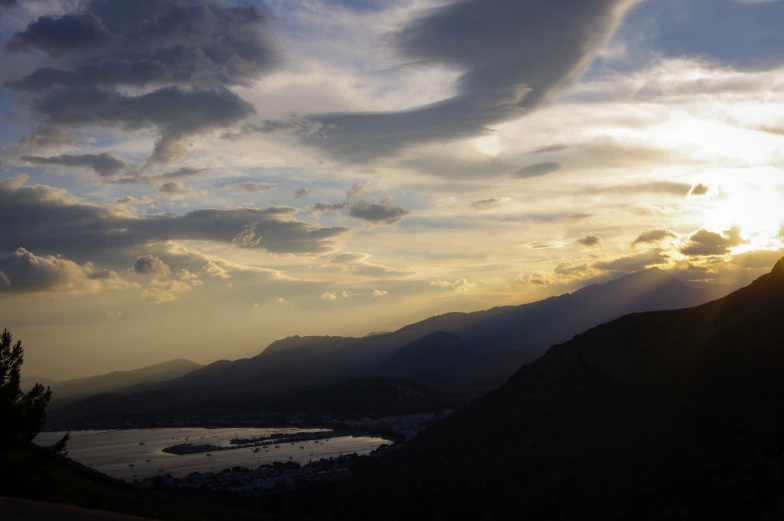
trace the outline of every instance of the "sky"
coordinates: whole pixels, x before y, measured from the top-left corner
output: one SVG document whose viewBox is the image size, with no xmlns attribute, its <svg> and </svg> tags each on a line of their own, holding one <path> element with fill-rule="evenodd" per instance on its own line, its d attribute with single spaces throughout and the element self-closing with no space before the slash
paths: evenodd
<svg viewBox="0 0 784 521">
<path fill-rule="evenodd" d="M 25 373 L 57 380 L 138 367 L 182 357 L 201 363 L 256 355 L 273 340 L 296 334 L 355 336 L 394 329 L 435 314 L 530 302 L 649 268 L 660 267 L 685 282 L 735 288 L 768 271 L 784 250 L 784 1 L 745 0 L 321 0 L 236 2 L 229 0 L 0 0 L 0 327 L 7 327 L 26 346 Z"/>
</svg>

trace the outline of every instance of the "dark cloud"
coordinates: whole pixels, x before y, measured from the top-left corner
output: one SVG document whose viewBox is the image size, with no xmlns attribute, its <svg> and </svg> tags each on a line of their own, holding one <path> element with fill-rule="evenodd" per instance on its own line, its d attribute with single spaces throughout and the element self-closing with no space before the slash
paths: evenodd
<svg viewBox="0 0 784 521">
<path fill-rule="evenodd" d="M 337 203 L 332 203 L 320 202 L 314 204 L 311 208 L 312 213 L 317 213 L 334 212 L 338 213 L 349 206 L 349 202 Z"/>
<path fill-rule="evenodd" d="M 225 185 L 224 189 L 228 190 L 232 190 L 250 193 L 255 193 L 270 190 L 275 186 L 264 183 L 254 182 L 241 182 L 239 183 L 233 183 Z"/>
<path fill-rule="evenodd" d="M 69 292 L 97 291 L 121 289 L 130 286 L 115 271 L 99 269 L 89 262 L 81 265 L 64 258 L 52 256 L 38 256 L 20 247 L 8 256 L 0 258 L 0 293 L 33 293 L 58 291 Z"/>
<path fill-rule="evenodd" d="M 371 202 L 369 198 L 373 190 L 373 186 L 365 183 L 359 183 L 352 186 L 347 193 L 349 201 L 348 207 L 350 216 L 355 218 L 360 219 L 372 224 L 394 224 L 410 213 L 410 211 L 398 206 L 393 205 L 389 197 L 387 196 L 377 202 Z"/>
<path fill-rule="evenodd" d="M 220 88 L 214 90 L 186 91 L 173 86 L 134 97 L 130 97 L 100 89 L 60 89 L 52 91 L 35 103 L 35 110 L 45 119 L 45 123 L 26 139 L 27 143 L 34 142 L 42 145 L 53 129 L 65 129 L 89 126 L 108 127 L 121 127 L 127 130 L 154 128 L 159 132 L 160 137 L 149 160 L 149 164 L 167 164 L 181 158 L 190 139 L 218 128 L 232 124 L 254 113 L 254 108 L 229 90 Z"/>
<path fill-rule="evenodd" d="M 120 208 L 81 203 L 63 190 L 41 185 L 19 186 L 18 182 L 1 182 L 0 187 L 0 220 L 3 224 L 3 232 L 0 236 L 0 253 L 13 251 L 21 247 L 48 254 L 64 254 L 71 258 L 90 258 L 95 252 L 139 247 L 150 243 L 173 240 L 199 240 L 257 248 L 280 254 L 312 254 L 332 251 L 352 229 L 341 227 L 321 227 L 296 219 L 297 209 L 283 206 L 263 208 L 215 209 L 203 209 L 176 216 L 165 214 L 139 218 Z"/>
<path fill-rule="evenodd" d="M 689 195 L 695 196 L 699 196 L 706 195 L 710 191 L 710 187 L 700 183 L 691 188 Z"/>
<path fill-rule="evenodd" d="M 542 162 L 525 167 L 518 170 L 513 174 L 515 177 L 522 178 L 529 178 L 541 176 L 556 172 L 562 168 L 562 164 L 557 162 Z"/>
<path fill-rule="evenodd" d="M 676 235 L 669 231 L 664 229 L 660 229 L 656 230 L 650 230 L 642 233 L 633 241 L 631 246 L 634 247 L 640 244 L 644 244 L 657 243 L 669 238 L 676 238 Z"/>
<path fill-rule="evenodd" d="M 688 243 L 680 250 L 682 254 L 692 256 L 701 256 L 724 255 L 730 252 L 731 248 L 738 246 L 744 243 L 740 235 L 740 228 L 735 226 L 721 233 L 717 233 L 702 229 L 693 234 L 689 239 Z"/>
<path fill-rule="evenodd" d="M 301 199 L 307 197 L 311 192 L 311 190 L 307 188 L 302 187 L 294 190 L 293 195 L 295 199 Z"/>
<path fill-rule="evenodd" d="M 500 198 L 491 198 L 477 201 L 473 202 L 470 206 L 475 210 L 481 210 L 493 208 L 501 206 L 506 203 L 510 201 L 511 199 L 507 197 L 502 197 Z"/>
<path fill-rule="evenodd" d="M 168 277 L 170 273 L 170 269 L 163 261 L 156 257 L 151 255 L 139 256 L 133 265 L 134 272 L 138 275 L 158 277 Z"/>
<path fill-rule="evenodd" d="M 169 181 L 164 183 L 156 188 L 155 192 L 160 194 L 171 195 L 177 195 L 190 194 L 193 192 L 186 188 L 182 182 L 176 181 Z"/>
<path fill-rule="evenodd" d="M 413 61 L 438 64 L 462 71 L 456 96 L 438 103 L 400 112 L 324 114 L 307 116 L 309 124 L 302 136 L 305 143 L 322 148 L 334 156 L 346 160 L 361 161 L 390 154 L 416 143 L 464 138 L 484 133 L 489 125 L 519 117 L 549 102 L 579 79 L 593 59 L 605 45 L 628 9 L 637 0 L 561 0 L 460 0 L 432 10 L 412 22 L 393 37 L 398 49 Z M 321 127 L 319 132 L 311 132 L 313 122 Z"/>
<path fill-rule="evenodd" d="M 42 16 L 12 36 L 5 45 L 7 53 L 20 53 L 36 49 L 49 54 L 49 63 L 24 77 L 10 78 L 4 84 L 20 93 L 20 102 L 29 100 L 38 128 L 23 141 L 29 146 L 46 146 L 67 142 L 71 130 L 86 127 L 119 127 L 128 130 L 154 128 L 161 134 L 149 163 L 164 164 L 179 159 L 191 140 L 210 131 L 234 125 L 254 112 L 253 107 L 225 88 L 236 85 L 250 86 L 260 75 L 271 70 L 279 61 L 276 52 L 266 40 L 267 17 L 254 6 L 195 0 L 148 0 L 140 2 L 119 2 L 111 0 L 92 0 L 59 17 Z M 158 88 L 136 96 L 128 95 L 128 87 Z"/>
<path fill-rule="evenodd" d="M 568 145 L 560 144 L 552 145 L 543 147 L 530 151 L 527 155 L 541 155 L 553 153 L 560 152 L 564 151 L 570 148 Z"/>
<path fill-rule="evenodd" d="M 54 57 L 59 57 L 65 54 L 101 47 L 111 42 L 112 38 L 95 15 L 89 12 L 83 13 L 69 13 L 59 17 L 47 16 L 42 16 L 28 25 L 26 29 L 13 35 L 4 46 L 4 50 L 9 53 L 19 53 L 34 49 L 43 51 Z"/>
<path fill-rule="evenodd" d="M 310 208 L 313 213 L 335 212 L 340 213 L 343 209 L 348 209 L 348 214 L 352 217 L 363 220 L 372 225 L 381 224 L 394 224 L 412 212 L 401 207 L 393 205 L 388 195 L 377 202 L 370 201 L 370 196 L 373 191 L 373 185 L 365 183 L 356 183 L 347 192 L 348 201 L 337 203 L 318 202 Z"/>
<path fill-rule="evenodd" d="M 211 171 L 207 168 L 182 167 L 175 170 L 163 173 L 155 176 L 151 176 L 147 179 L 154 181 L 165 180 L 176 180 L 190 178 L 205 175 Z"/>
<path fill-rule="evenodd" d="M 584 246 L 591 247 L 597 246 L 601 245 L 602 240 L 598 236 L 592 235 L 588 235 L 577 240 L 576 242 Z"/>
<path fill-rule="evenodd" d="M 657 249 L 653 249 L 642 253 L 618 258 L 608 261 L 604 261 L 596 262 L 593 267 L 600 270 L 605 271 L 629 273 L 635 272 L 655 266 L 663 265 L 669 263 L 669 256 L 663 250 Z"/>
<path fill-rule="evenodd" d="M 6 51 L 16 53 L 37 48 L 56 58 L 56 65 L 41 69 L 11 85 L 28 88 L 73 87 L 160 84 L 198 85 L 212 87 L 219 85 L 250 85 L 258 76 L 274 67 L 278 61 L 277 53 L 265 38 L 267 17 L 251 4 L 235 5 L 197 0 L 150 0 L 138 2 L 119 2 L 111 0 L 93 0 L 77 11 L 59 17 L 43 16 L 12 36 L 5 46 Z"/>
<path fill-rule="evenodd" d="M 389 199 L 385 198 L 379 202 L 375 203 L 364 200 L 353 201 L 349 207 L 349 212 L 350 216 L 356 218 L 372 223 L 394 224 L 411 212 L 401 207 L 392 205 Z"/>
<path fill-rule="evenodd" d="M 91 170 L 101 177 L 111 177 L 123 171 L 126 167 L 125 162 L 108 153 L 102 153 L 100 154 L 63 155 L 48 157 L 26 155 L 21 158 L 23 161 L 37 165 L 52 165 L 68 167 L 87 168 Z"/>
</svg>

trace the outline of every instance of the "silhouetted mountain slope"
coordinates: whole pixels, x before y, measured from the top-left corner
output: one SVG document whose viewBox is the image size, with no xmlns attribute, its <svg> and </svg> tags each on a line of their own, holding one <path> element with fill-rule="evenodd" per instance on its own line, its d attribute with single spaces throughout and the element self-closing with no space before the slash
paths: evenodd
<svg viewBox="0 0 784 521">
<path fill-rule="evenodd" d="M 568 340 L 581 331 L 631 312 L 688 307 L 710 300 L 706 293 L 683 284 L 673 277 L 658 269 L 651 269 L 604 284 L 589 286 L 573 293 L 525 305 L 494 308 L 490 310 L 471 313 L 452 313 L 431 318 L 393 332 L 358 338 L 330 337 L 292 337 L 274 342 L 257 357 L 230 362 L 220 361 L 180 378 L 165 383 L 160 387 L 171 388 L 231 385 L 265 378 L 271 374 L 307 374 L 322 384 L 374 374 L 386 374 L 383 365 L 400 349 L 430 334 L 441 332 L 459 336 L 467 345 L 463 351 L 477 355 L 504 350 L 543 352 L 551 345 Z M 418 371 L 423 374 L 432 370 L 433 358 L 422 354 L 423 367 Z M 416 373 L 417 369 L 412 366 L 403 377 Z M 413 355 L 399 355 L 411 359 Z"/>
<path fill-rule="evenodd" d="M 240 387 L 171 389 L 129 395 L 109 394 L 98 395 L 58 408 L 52 408 L 48 415 L 47 428 L 54 430 L 80 429 L 115 423 L 131 422 L 142 426 L 153 425 L 159 420 L 185 416 L 222 416 L 263 411 L 271 413 L 290 413 L 297 412 L 317 414 L 331 413 L 337 416 L 358 417 L 440 411 L 461 406 L 467 401 L 461 396 L 434 390 L 409 380 L 374 377 L 350 380 L 335 384 L 304 388 L 300 385 L 296 390 L 280 391 L 283 386 L 273 382 L 274 391 L 269 387 L 254 388 L 250 386 Z"/>
<path fill-rule="evenodd" d="M 262 520 L 275 518 L 241 511 L 214 508 L 204 505 L 198 505 L 150 491 L 112 478 L 87 467 L 29 443 L 14 442 L 0 447 L 0 496 L 58 503 L 148 518 L 174 521 L 247 520 Z M 36 519 L 59 519 L 62 512 L 55 510 L 53 517 L 41 517 Z M 0 519 L 19 519 L 10 514 L 11 518 L 4 517 L 5 513 L 0 505 Z M 62 519 L 82 519 L 77 514 Z M 31 511 L 26 509 L 25 515 Z"/>
<path fill-rule="evenodd" d="M 471 346 L 454 334 L 443 332 L 436 332 L 425 336 L 399 349 L 385 362 L 379 367 L 379 374 L 395 377 L 414 378 L 447 372 L 451 372 L 459 363 L 472 355 L 474 351 Z"/>
<path fill-rule="evenodd" d="M 784 515 L 784 378 L 784 334 L 782 306 L 784 299 L 784 259 L 769 274 L 725 298 L 691 309 L 629 315 L 581 334 L 569 342 L 553 347 L 543 357 L 519 370 L 506 384 L 419 435 L 409 446 L 359 470 L 346 486 L 342 505 L 325 505 L 324 511 L 341 512 L 340 519 L 450 519 L 461 513 L 484 519 L 781 519 Z M 328 497 L 310 499 L 324 501 L 338 492 L 330 489 Z"/>
<path fill-rule="evenodd" d="M 72 380 L 63 381 L 52 384 L 54 400 L 75 399 L 103 393 L 120 391 L 125 392 L 134 392 L 136 386 L 169 380 L 189 373 L 201 368 L 201 365 L 186 359 L 177 359 L 134 370 L 124 371 L 116 371 L 106 374 Z"/>
<path fill-rule="evenodd" d="M 322 413 L 330 412 L 341 415 L 384 416 L 425 412 L 440 411 L 463 404 L 462 400 L 454 396 L 430 389 L 419 384 L 404 379 L 364 378 L 345 382 L 324 388 L 301 392 L 288 397 L 283 397 L 277 400 L 277 410 Z"/>
<path fill-rule="evenodd" d="M 681 307 L 708 300 L 706 294 L 683 284 L 664 272 L 654 269 L 628 276 L 609 283 L 586 287 L 574 293 L 520 306 L 503 307 L 474 313 L 453 313 L 432 318 L 394 332 L 359 338 L 296 336 L 274 342 L 257 356 L 234 361 L 219 361 L 179 377 L 163 382 L 140 384 L 122 391 L 144 391 L 138 398 L 130 399 L 109 395 L 64 409 L 55 402 L 50 415 L 53 423 L 106 414 L 116 419 L 125 414 L 136 417 L 212 414 L 223 407 L 227 413 L 254 407 L 259 411 L 267 398 L 289 395 L 300 390 L 323 388 L 346 380 L 378 375 L 407 378 L 430 387 L 456 392 L 472 393 L 499 385 L 521 365 L 534 359 L 552 344 L 565 341 L 584 330 L 632 311 Z M 441 352 L 450 354 L 439 362 Z M 435 333 L 430 340 L 417 341 Z"/>
</svg>

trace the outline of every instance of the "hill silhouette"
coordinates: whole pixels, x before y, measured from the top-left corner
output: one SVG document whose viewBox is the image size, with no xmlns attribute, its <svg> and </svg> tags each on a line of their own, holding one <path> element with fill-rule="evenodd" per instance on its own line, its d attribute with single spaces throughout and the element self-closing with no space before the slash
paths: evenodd
<svg viewBox="0 0 784 521">
<path fill-rule="evenodd" d="M 220 361 L 178 378 L 163 383 L 158 387 L 169 389 L 208 386 L 235 385 L 244 382 L 261 380 L 275 374 L 290 373 L 289 383 L 295 380 L 294 375 L 308 377 L 308 382 L 332 383 L 345 379 L 384 373 L 384 364 L 400 349 L 432 333 L 450 333 L 460 337 L 467 345 L 463 351 L 479 355 L 497 351 L 525 351 L 541 354 L 553 344 L 565 341 L 589 328 L 632 312 L 690 307 L 712 299 L 702 290 L 687 286 L 662 270 L 650 269 L 603 284 L 592 285 L 572 293 L 529 304 L 501 307 L 470 313 L 454 313 L 433 317 L 390 333 L 383 333 L 360 338 L 342 337 L 295 336 L 274 342 L 255 357 L 233 361 Z M 423 367 L 420 372 L 427 372 L 429 368 Z"/>
<path fill-rule="evenodd" d="M 54 392 L 53 396 L 55 400 L 72 400 L 102 393 L 113 392 L 132 392 L 144 385 L 173 379 L 189 373 L 201 368 L 201 365 L 186 359 L 176 359 L 161 363 L 133 370 L 121 371 L 115 371 L 105 374 L 77 379 L 55 382 L 50 385 Z"/>
<path fill-rule="evenodd" d="M 525 305 L 501 307 L 473 313 L 452 313 L 431 318 L 393 332 L 359 338 L 341 337 L 295 336 L 274 342 L 257 356 L 233 361 L 222 360 L 170 380 L 137 386 L 133 397 L 103 395 L 72 407 L 51 407 L 51 422 L 64 426 L 85 420 L 118 419 L 125 413 L 139 417 L 207 414 L 221 407 L 228 413 L 257 410 L 265 404 L 301 391 L 327 387 L 349 380 L 378 376 L 407 379 L 445 391 L 472 394 L 499 385 L 523 364 L 534 360 L 551 345 L 568 340 L 580 332 L 629 312 L 684 307 L 710 300 L 708 294 L 684 284 L 661 270 L 651 269 L 603 284 L 592 285 L 572 293 Z M 430 340 L 419 340 L 435 334 Z M 442 351 L 446 357 L 439 362 Z"/>
<path fill-rule="evenodd" d="M 421 434 L 408 446 L 358 470 L 350 482 L 310 501 L 337 501 L 324 511 L 341 512 L 340 519 L 448 519 L 467 514 L 476 519 L 779 519 L 784 513 L 781 491 L 784 480 L 784 346 L 781 304 L 784 299 L 784 258 L 771 273 L 723 299 L 689 309 L 632 314 L 590 330 L 548 351 L 544 356 L 519 370 L 507 383 Z"/>
</svg>

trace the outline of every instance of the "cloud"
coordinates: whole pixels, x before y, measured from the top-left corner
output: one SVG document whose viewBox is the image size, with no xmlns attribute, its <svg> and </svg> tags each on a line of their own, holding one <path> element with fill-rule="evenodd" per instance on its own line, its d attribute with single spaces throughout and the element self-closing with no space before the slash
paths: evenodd
<svg viewBox="0 0 784 521">
<path fill-rule="evenodd" d="M 513 175 L 519 178 L 529 178 L 543 176 L 560 170 L 563 166 L 561 163 L 555 162 L 543 162 L 541 163 L 537 163 L 517 170 Z"/>
<path fill-rule="evenodd" d="M 255 112 L 252 106 L 225 88 L 238 85 L 250 86 L 258 77 L 274 69 L 279 62 L 278 54 L 266 39 L 267 17 L 254 6 L 191 0 L 159 0 L 135 7 L 109 0 L 91 0 L 60 16 L 43 16 L 29 23 L 27 27 L 11 36 L 3 48 L 11 55 L 37 50 L 48 54 L 47 64 L 24 76 L 11 78 L 4 86 L 25 93 L 36 93 L 29 108 L 40 123 L 37 129 L 24 140 L 24 145 L 47 146 L 67 141 L 71 130 L 89 127 L 116 127 L 131 131 L 147 128 L 158 130 L 159 138 L 147 164 L 166 164 L 180 159 L 192 139 L 217 129 L 233 125 Z M 134 96 L 127 93 L 143 91 Z"/>
<path fill-rule="evenodd" d="M 655 230 L 651 230 L 643 232 L 632 242 L 631 246 L 633 248 L 640 244 L 645 244 L 658 243 L 669 238 L 676 238 L 677 236 L 673 233 L 664 229 L 659 229 Z"/>
<path fill-rule="evenodd" d="M 553 278 L 546 274 L 539 272 L 528 274 L 522 273 L 518 274 L 516 278 L 517 282 L 523 285 L 546 286 L 553 284 L 554 282 Z"/>
<path fill-rule="evenodd" d="M 249 193 L 255 193 L 270 190 L 274 188 L 274 186 L 265 183 L 253 182 L 241 182 L 239 183 L 233 183 L 225 185 L 223 189 L 230 190 L 239 191 Z"/>
<path fill-rule="evenodd" d="M 662 249 L 652 249 L 639 254 L 621 257 L 607 261 L 600 261 L 593 264 L 594 268 L 604 271 L 630 273 L 636 272 L 650 267 L 663 265 L 669 263 L 670 258 Z"/>
<path fill-rule="evenodd" d="M 78 168 L 87 168 L 91 170 L 101 177 L 111 177 L 123 171 L 126 167 L 125 162 L 108 153 L 103 153 L 99 154 L 63 155 L 47 157 L 27 155 L 22 157 L 22 160 L 31 164 L 40 165 L 51 165 Z"/>
<path fill-rule="evenodd" d="M 88 262 L 82 265 L 61 257 L 49 256 L 38 256 L 25 249 L 20 247 L 9 256 L 0 258 L 0 292 L 9 293 L 77 292 L 95 292 L 120 290 L 131 286 L 114 271 L 96 268 L 94 264 Z"/>
<path fill-rule="evenodd" d="M 407 276 L 413 272 L 407 270 L 395 268 L 371 262 L 369 260 L 371 256 L 369 254 L 358 252 L 345 252 L 336 255 L 331 262 L 342 266 L 343 270 L 359 276 L 363 276 L 377 278 L 390 278 Z"/>
<path fill-rule="evenodd" d="M 376 297 L 380 297 L 387 296 L 389 293 L 387 291 L 375 289 L 372 293 L 372 296 Z"/>
<path fill-rule="evenodd" d="M 745 243 L 740 236 L 740 228 L 735 226 L 721 233 L 711 232 L 704 229 L 699 230 L 689 237 L 688 242 L 680 250 L 682 254 L 692 256 L 702 256 L 723 255 L 730 253 L 730 249 Z"/>
<path fill-rule="evenodd" d="M 568 262 L 562 262 L 556 266 L 553 270 L 555 274 L 568 276 L 579 275 L 590 271 L 592 269 L 586 264 L 574 265 Z"/>
<path fill-rule="evenodd" d="M 226 280 L 231 278 L 227 270 L 214 262 L 210 260 L 208 260 L 206 265 L 202 269 L 201 271 L 209 276 Z"/>
<path fill-rule="evenodd" d="M 691 188 L 689 195 L 692 196 L 701 196 L 706 195 L 710 191 L 710 187 L 701 183 L 699 183 Z"/>
<path fill-rule="evenodd" d="M 446 289 L 453 290 L 457 292 L 463 292 L 476 287 L 476 283 L 472 283 L 465 279 L 459 279 L 453 282 L 450 281 L 437 279 L 429 282 L 429 286 L 438 288 L 442 289 Z"/>
<path fill-rule="evenodd" d="M 134 271 L 137 275 L 148 276 L 155 278 L 167 278 L 170 274 L 170 269 L 163 261 L 156 257 L 151 255 L 145 255 L 137 258 L 133 268 Z"/>
<path fill-rule="evenodd" d="M 336 299 L 337 299 L 337 297 L 335 293 L 326 292 L 321 296 L 321 300 L 326 301 L 332 301 Z"/>
<path fill-rule="evenodd" d="M 144 178 L 153 181 L 161 181 L 185 179 L 204 175 L 210 172 L 209 168 L 180 167 L 178 169 L 161 174 Z"/>
<path fill-rule="evenodd" d="M 153 279 L 150 283 L 141 293 L 142 299 L 150 301 L 156 304 L 176 301 L 181 293 L 192 291 L 193 284 L 180 280 L 161 280 Z"/>
<path fill-rule="evenodd" d="M 194 191 L 186 188 L 182 182 L 176 181 L 168 181 L 159 186 L 155 189 L 155 193 L 160 194 L 171 196 L 178 196 L 193 195 L 196 193 Z"/>
<path fill-rule="evenodd" d="M 350 187 L 347 193 L 347 201 L 339 203 L 318 202 L 309 209 L 315 214 L 330 212 L 340 213 L 343 209 L 348 209 L 348 214 L 352 217 L 363 220 L 371 225 L 386 224 L 394 224 L 412 212 L 401 207 L 393 205 L 390 198 L 386 196 L 376 202 L 370 201 L 370 196 L 373 191 L 373 185 L 368 183 L 356 183 Z"/>
<path fill-rule="evenodd" d="M 239 246 L 257 248 L 278 254 L 319 254 L 334 251 L 352 229 L 341 227 L 321 227 L 296 219 L 297 209 L 284 206 L 262 208 L 202 209 L 177 216 L 166 214 L 138 217 L 119 207 L 93 205 L 81 202 L 63 190 L 43 185 L 18 186 L 18 180 L 0 183 L 0 222 L 8 224 L 0 235 L 0 251 L 12 251 L 23 243 L 32 250 L 48 253 L 61 253 L 71 256 L 89 256 L 110 246 L 114 250 L 142 246 L 150 243 L 177 240 L 199 240 L 225 244 L 235 243 L 236 238 L 246 238 L 252 233 L 254 241 L 239 242 Z"/>
<path fill-rule="evenodd" d="M 499 198 L 492 198 L 476 201 L 470 205 L 473 209 L 478 211 L 490 209 L 499 207 L 512 200 L 508 197 L 501 197 Z"/>
<path fill-rule="evenodd" d="M 602 242 L 598 236 L 593 235 L 590 235 L 580 238 L 576 241 L 579 244 L 587 247 L 591 247 L 600 246 Z"/>
<path fill-rule="evenodd" d="M 373 189 L 372 185 L 364 183 L 359 183 L 353 185 L 348 192 L 349 205 L 348 206 L 350 216 L 355 218 L 360 219 L 372 224 L 394 224 L 410 213 L 410 211 L 398 206 L 393 205 L 388 195 L 377 202 L 370 202 L 369 197 Z"/>
<path fill-rule="evenodd" d="M 148 165 L 167 164 L 181 159 L 191 140 L 218 128 L 233 124 L 256 112 L 254 107 L 229 90 L 221 87 L 210 90 L 184 90 L 177 87 L 166 87 L 155 91 L 137 96 L 130 96 L 95 88 L 73 89 L 56 89 L 36 101 L 33 108 L 44 121 L 34 132 L 26 137 L 22 144 L 53 145 L 50 135 L 59 139 L 70 129 L 86 127 L 118 127 L 130 131 L 151 128 L 156 129 L 159 135 Z"/>
<path fill-rule="evenodd" d="M 307 197 L 311 192 L 311 190 L 307 188 L 302 187 L 294 190 L 293 195 L 295 199 L 301 199 Z"/>
<path fill-rule="evenodd" d="M 333 203 L 320 202 L 311 206 L 310 210 L 315 214 L 325 213 L 330 212 L 340 213 L 340 211 L 348 207 L 349 203 L 348 202 L 338 203 L 333 204 Z"/>
<path fill-rule="evenodd" d="M 409 23 L 392 37 L 397 49 L 412 62 L 438 65 L 461 71 L 455 96 L 433 104 L 396 112 L 346 113 L 310 115 L 305 119 L 319 126 L 319 132 L 302 133 L 305 144 L 320 147 L 335 158 L 351 161 L 362 161 L 381 156 L 387 156 L 414 144 L 471 137 L 487 132 L 488 126 L 520 117 L 548 103 L 575 83 L 606 44 L 627 11 L 637 0 L 564 0 L 556 3 L 546 0 L 517 1 L 501 0 L 462 0 L 432 9 Z"/>
<path fill-rule="evenodd" d="M 102 26 L 101 21 L 91 13 L 68 13 L 59 17 L 47 16 L 42 16 L 27 26 L 25 30 L 15 34 L 4 44 L 4 50 L 9 53 L 19 53 L 35 49 L 43 51 L 54 57 L 102 46 L 111 42 L 111 36 Z"/>
<path fill-rule="evenodd" d="M 36 48 L 55 58 L 53 65 L 37 70 L 14 85 L 18 88 L 86 87 L 137 86 L 172 84 L 190 85 L 251 85 L 258 76 L 273 69 L 279 60 L 278 54 L 266 39 L 268 18 L 254 6 L 190 0 L 160 0 L 133 6 L 110 0 L 92 0 L 61 16 L 42 16 L 11 37 L 4 47 L 8 53 L 22 53 Z"/>
<path fill-rule="evenodd" d="M 281 297 L 278 297 L 275 302 L 280 305 L 289 306 L 293 305 L 293 303 Z"/>
</svg>

